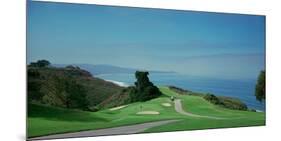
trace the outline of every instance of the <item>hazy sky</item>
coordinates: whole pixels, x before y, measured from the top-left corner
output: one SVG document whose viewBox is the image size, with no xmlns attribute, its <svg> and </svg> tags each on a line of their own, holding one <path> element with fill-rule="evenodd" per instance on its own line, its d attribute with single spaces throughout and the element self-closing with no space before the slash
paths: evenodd
<svg viewBox="0 0 281 141">
<path fill-rule="evenodd" d="M 265 54 L 265 17 L 261 16 L 230 14 L 207 13 L 197 12 L 168 10 L 115 7 L 90 5 L 38 2 L 34 2 L 28 1 L 27 48 L 27 58 L 28 62 L 40 59 L 48 59 L 51 63 L 62 64 L 84 63 L 93 64 L 107 64 L 124 67 L 137 68 L 151 70 L 158 70 L 173 71 L 186 74 L 212 77 L 244 79 L 255 78 L 260 70 L 264 69 L 265 64 L 264 60 Z"/>
</svg>

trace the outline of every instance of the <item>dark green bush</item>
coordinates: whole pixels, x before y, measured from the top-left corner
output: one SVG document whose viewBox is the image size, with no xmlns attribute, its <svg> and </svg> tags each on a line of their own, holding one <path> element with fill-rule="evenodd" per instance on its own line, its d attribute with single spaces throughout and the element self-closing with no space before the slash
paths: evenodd
<svg viewBox="0 0 281 141">
<path fill-rule="evenodd" d="M 210 102 L 216 105 L 221 105 L 222 103 L 219 98 L 218 99 L 215 95 L 211 94 L 207 94 L 204 96 L 204 100 L 205 99 Z"/>
<path fill-rule="evenodd" d="M 221 106 L 225 108 L 236 110 L 246 110 L 248 109 L 246 105 L 247 104 L 245 104 L 238 99 L 228 97 L 218 96 L 218 97 L 212 94 L 206 94 L 203 98 L 213 104 Z"/>
<path fill-rule="evenodd" d="M 139 101 L 146 101 L 157 97 L 161 95 L 162 94 L 158 88 L 151 82 L 150 81 L 148 77 L 149 73 L 148 72 L 136 71 L 135 76 L 137 80 L 135 83 L 135 87 L 129 87 L 128 90 L 129 91 L 132 102 Z"/>
<path fill-rule="evenodd" d="M 31 62 L 29 66 L 32 67 L 48 67 L 51 63 L 49 61 L 45 60 L 39 60 L 36 62 Z"/>
<path fill-rule="evenodd" d="M 265 71 L 261 71 L 258 77 L 258 78 L 255 90 L 255 95 L 257 100 L 261 102 L 262 101 L 264 101 L 266 96 L 265 95 L 265 91 L 266 93 L 265 88 L 265 82 L 266 84 L 265 79 Z"/>
</svg>

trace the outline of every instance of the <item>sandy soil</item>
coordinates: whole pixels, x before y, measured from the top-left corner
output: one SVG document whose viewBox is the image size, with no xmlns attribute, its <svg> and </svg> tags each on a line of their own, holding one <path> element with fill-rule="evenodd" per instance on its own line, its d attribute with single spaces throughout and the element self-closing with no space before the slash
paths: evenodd
<svg viewBox="0 0 281 141">
<path fill-rule="evenodd" d="M 169 103 L 162 103 L 161 105 L 166 107 L 170 107 L 172 105 Z"/>
<path fill-rule="evenodd" d="M 129 105 L 123 105 L 121 106 L 120 106 L 109 109 L 111 111 L 117 110 L 127 107 Z"/>
<path fill-rule="evenodd" d="M 142 111 L 140 112 L 135 113 L 137 114 L 150 115 L 156 115 L 161 114 L 157 111 Z"/>
</svg>

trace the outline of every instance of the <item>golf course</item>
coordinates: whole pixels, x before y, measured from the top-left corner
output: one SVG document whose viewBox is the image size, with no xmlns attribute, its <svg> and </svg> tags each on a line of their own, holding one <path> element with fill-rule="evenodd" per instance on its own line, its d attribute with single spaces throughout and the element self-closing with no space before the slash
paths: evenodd
<svg viewBox="0 0 281 141">
<path fill-rule="evenodd" d="M 64 3 L 40 2 L 28 0 L 27 4 L 26 49 L 26 124 L 27 140 L 38 140 L 135 134 L 225 128 L 257 126 L 262 126 L 266 125 L 265 50 L 265 16 L 255 15 L 161 9 L 126 7 Z"/>
<path fill-rule="evenodd" d="M 77 133 L 82 136 L 94 136 L 99 135 L 95 131 L 111 128 L 110 132 L 103 132 L 109 134 L 123 134 L 112 129 L 123 129 L 125 135 L 127 130 L 134 129 L 134 124 L 139 130 L 127 133 L 147 133 L 169 131 L 192 130 L 202 129 L 221 128 L 249 126 L 256 126 L 265 125 L 265 112 L 255 112 L 247 110 L 246 111 L 229 109 L 210 103 L 201 96 L 195 95 L 178 93 L 165 86 L 157 86 L 163 95 L 159 97 L 143 102 L 136 102 L 112 108 L 105 109 L 94 112 L 62 108 L 33 103 L 28 105 L 29 107 L 28 124 L 28 137 L 32 139 L 46 139 L 64 137 L 78 137 L 73 134 L 67 135 L 67 133 Z M 82 134 L 83 132 L 87 132 L 87 134 Z M 59 136 L 51 136 L 55 134 Z M 175 99 L 171 99 L 172 96 Z"/>
</svg>

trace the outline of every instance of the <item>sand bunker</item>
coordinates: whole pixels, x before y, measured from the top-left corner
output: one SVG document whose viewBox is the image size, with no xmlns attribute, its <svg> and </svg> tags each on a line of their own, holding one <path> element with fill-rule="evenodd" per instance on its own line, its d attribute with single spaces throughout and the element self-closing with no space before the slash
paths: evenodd
<svg viewBox="0 0 281 141">
<path fill-rule="evenodd" d="M 129 105 L 123 105 L 121 106 L 120 106 L 109 109 L 111 111 L 117 110 L 127 107 Z"/>
<path fill-rule="evenodd" d="M 139 114 L 150 115 L 156 115 L 161 114 L 159 112 L 155 111 L 140 111 L 142 112 L 138 112 L 135 114 Z"/>
<path fill-rule="evenodd" d="M 161 105 L 166 107 L 170 107 L 172 105 L 169 103 L 162 103 Z"/>
</svg>

